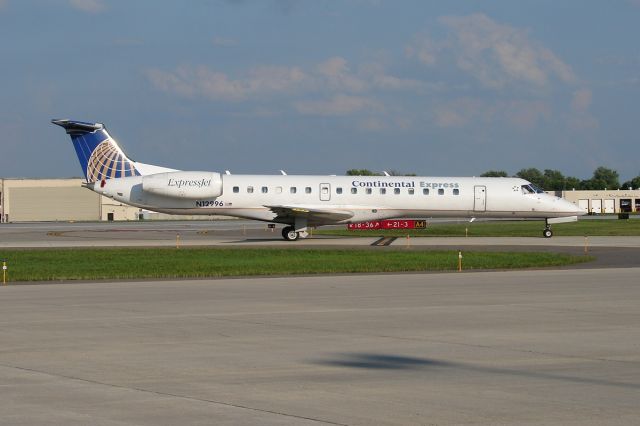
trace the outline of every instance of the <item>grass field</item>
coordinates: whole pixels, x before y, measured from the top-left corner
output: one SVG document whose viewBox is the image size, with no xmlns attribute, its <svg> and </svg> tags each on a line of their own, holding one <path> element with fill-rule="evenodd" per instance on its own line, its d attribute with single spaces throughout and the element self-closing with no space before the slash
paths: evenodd
<svg viewBox="0 0 640 426">
<path fill-rule="evenodd" d="M 372 250 L 346 250 L 250 249 L 188 248 L 142 248 L 136 249 L 106 248 L 102 249 L 50 249 L 0 251 L 0 258 L 9 260 L 9 282 L 18 281 L 166 278 L 310 274 L 457 270 L 458 251 Z M 589 256 L 573 256 L 555 253 L 528 253 L 464 252 L 463 257 L 463 269 L 493 269 L 536 268 L 567 265 L 592 260 Z"/>
<path fill-rule="evenodd" d="M 402 237 L 408 235 L 419 237 L 447 237 L 462 236 L 477 237 L 540 237 L 544 228 L 544 221 L 498 221 L 494 222 L 461 222 L 457 224 L 442 224 L 438 223 L 430 224 L 426 229 L 418 230 L 395 230 L 351 231 L 344 229 L 321 229 L 314 231 L 314 234 L 323 235 L 366 236 L 393 236 Z M 555 236 L 640 236 L 640 219 L 624 220 L 610 219 L 612 220 L 581 220 L 577 222 L 551 225 Z"/>
</svg>

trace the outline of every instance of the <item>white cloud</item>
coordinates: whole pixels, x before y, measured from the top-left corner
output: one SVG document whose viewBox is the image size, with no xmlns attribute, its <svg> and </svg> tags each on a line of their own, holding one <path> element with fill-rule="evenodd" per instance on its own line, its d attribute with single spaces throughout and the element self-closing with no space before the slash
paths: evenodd
<svg viewBox="0 0 640 426">
<path fill-rule="evenodd" d="M 437 61 L 437 57 L 442 48 L 442 43 L 438 43 L 427 36 L 420 38 L 416 38 L 415 42 L 405 48 L 405 55 L 410 58 L 416 57 L 422 64 L 429 66 L 435 65 Z"/>
<path fill-rule="evenodd" d="M 586 88 L 582 88 L 574 92 L 572 102 L 571 104 L 574 111 L 580 112 L 584 112 L 588 109 L 592 102 L 592 94 L 591 90 Z"/>
<path fill-rule="evenodd" d="M 333 115 L 332 110 L 342 114 L 346 111 L 356 111 L 358 102 L 367 99 L 361 95 L 366 92 L 382 91 L 415 90 L 428 87 L 418 80 L 404 79 L 387 74 L 382 66 L 374 63 L 363 66 L 356 72 L 351 71 L 345 58 L 333 57 L 305 71 L 301 67 L 263 66 L 257 67 L 236 78 L 205 66 L 182 66 L 172 71 L 153 69 L 147 70 L 147 77 L 154 87 L 163 91 L 190 98 L 202 97 L 214 100 L 241 101 L 260 96 L 276 96 L 286 94 L 332 94 L 331 102 L 324 99 L 310 103 L 306 101 L 299 103 L 297 110 L 306 112 L 316 111 L 320 114 Z"/>
<path fill-rule="evenodd" d="M 222 37 L 218 36 L 217 36 L 212 39 L 212 44 L 215 46 L 224 47 L 228 47 L 235 46 L 239 43 L 236 40 Z"/>
<path fill-rule="evenodd" d="M 399 91 L 408 90 L 415 90 L 432 89 L 434 85 L 429 85 L 424 82 L 412 79 L 406 79 L 397 77 L 386 73 L 382 64 L 380 63 L 373 62 L 360 66 L 359 76 L 367 82 L 370 87 L 381 90 Z"/>
<path fill-rule="evenodd" d="M 75 8 L 88 13 L 99 13 L 105 10 L 105 4 L 100 0 L 69 0 L 70 5 Z"/>
<path fill-rule="evenodd" d="M 358 112 L 377 112 L 383 109 L 382 105 L 377 101 L 367 97 L 343 95 L 339 94 L 334 96 L 330 99 L 317 101 L 298 101 L 293 104 L 296 111 L 302 114 L 311 115 L 339 116 L 348 115 Z"/>
<path fill-rule="evenodd" d="M 592 103 L 592 91 L 587 88 L 583 88 L 574 92 L 571 104 L 572 110 L 569 119 L 569 126 L 575 130 L 591 130 L 599 127 L 599 122 L 588 110 Z"/>
<path fill-rule="evenodd" d="M 326 79 L 329 88 L 336 90 L 346 90 L 352 92 L 357 92 L 364 91 L 367 87 L 367 83 L 360 78 L 353 75 L 350 70 L 347 64 L 347 60 L 341 57 L 333 57 L 320 64 L 316 68 L 318 74 Z"/>
<path fill-rule="evenodd" d="M 260 67 L 252 70 L 247 78 L 234 80 L 224 73 L 215 71 L 203 66 L 196 67 L 182 66 L 173 72 L 151 69 L 147 71 L 147 75 L 152 84 L 160 90 L 186 97 L 195 97 L 199 96 L 217 100 L 239 101 L 255 95 L 295 90 L 300 85 L 304 84 L 305 74 L 297 67 L 288 68 L 284 67 Z"/>
<path fill-rule="evenodd" d="M 434 121 L 438 127 L 459 127 L 483 125 L 499 122 L 517 129 L 525 130 L 533 128 L 542 121 L 551 119 L 551 108 L 546 102 L 535 100 L 531 101 L 521 100 L 490 102 L 474 98 L 459 98 L 438 106 L 434 112 Z"/>
<path fill-rule="evenodd" d="M 364 131 L 372 132 L 376 132 L 386 130 L 387 126 L 380 118 L 368 117 L 357 122 L 357 128 Z"/>
<path fill-rule="evenodd" d="M 407 56 L 416 58 L 421 63 L 431 66 L 440 61 L 440 57 L 452 57 L 457 67 L 480 81 L 486 88 L 502 88 L 510 84 L 526 84 L 539 88 L 547 86 L 552 78 L 567 83 L 573 83 L 577 80 L 570 66 L 565 63 L 550 50 L 529 38 L 527 31 L 503 24 L 499 24 L 483 14 L 474 14 L 467 16 L 450 16 L 442 17 L 438 20 L 450 31 L 449 38 L 439 42 L 426 38 L 418 39 L 406 49 Z"/>
</svg>

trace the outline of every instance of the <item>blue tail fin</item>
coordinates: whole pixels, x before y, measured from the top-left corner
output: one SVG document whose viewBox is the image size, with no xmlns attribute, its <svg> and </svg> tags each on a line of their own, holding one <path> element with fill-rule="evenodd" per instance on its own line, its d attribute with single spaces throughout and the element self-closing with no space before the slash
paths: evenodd
<svg viewBox="0 0 640 426">
<path fill-rule="evenodd" d="M 106 179 L 140 175 L 134 162 L 128 158 L 108 133 L 103 124 L 99 123 L 91 123 L 68 120 L 55 120 L 51 122 L 64 128 L 71 138 L 87 182 L 94 182 Z"/>
</svg>

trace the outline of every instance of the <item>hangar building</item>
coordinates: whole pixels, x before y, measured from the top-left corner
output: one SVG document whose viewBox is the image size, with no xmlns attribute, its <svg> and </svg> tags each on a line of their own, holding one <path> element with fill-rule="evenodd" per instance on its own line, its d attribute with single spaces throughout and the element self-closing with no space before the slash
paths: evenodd
<svg viewBox="0 0 640 426">
<path fill-rule="evenodd" d="M 5 222 L 55 221 L 88 221 L 113 220 L 134 220 L 138 218 L 140 209 L 116 203 L 112 200 L 81 187 L 82 178 L 71 178 L 69 179 L 0 179 L 0 221 Z"/>
<path fill-rule="evenodd" d="M 614 190 L 608 190 L 577 190 L 549 192 L 563 198 L 564 198 L 585 209 L 591 214 L 604 214 L 625 213 L 640 212 L 640 189 Z"/>
</svg>

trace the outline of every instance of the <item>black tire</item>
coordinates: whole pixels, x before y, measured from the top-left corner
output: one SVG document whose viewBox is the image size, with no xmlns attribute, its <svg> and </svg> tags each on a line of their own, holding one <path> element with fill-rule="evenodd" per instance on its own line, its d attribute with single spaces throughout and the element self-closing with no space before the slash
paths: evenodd
<svg viewBox="0 0 640 426">
<path fill-rule="evenodd" d="M 285 240 L 290 241 L 296 241 L 299 237 L 299 233 L 295 232 L 294 228 L 291 226 L 287 226 L 282 229 L 282 235 Z"/>
<path fill-rule="evenodd" d="M 551 238 L 553 235 L 553 233 L 551 229 L 548 228 L 543 231 L 543 237 L 547 238 Z"/>
</svg>

